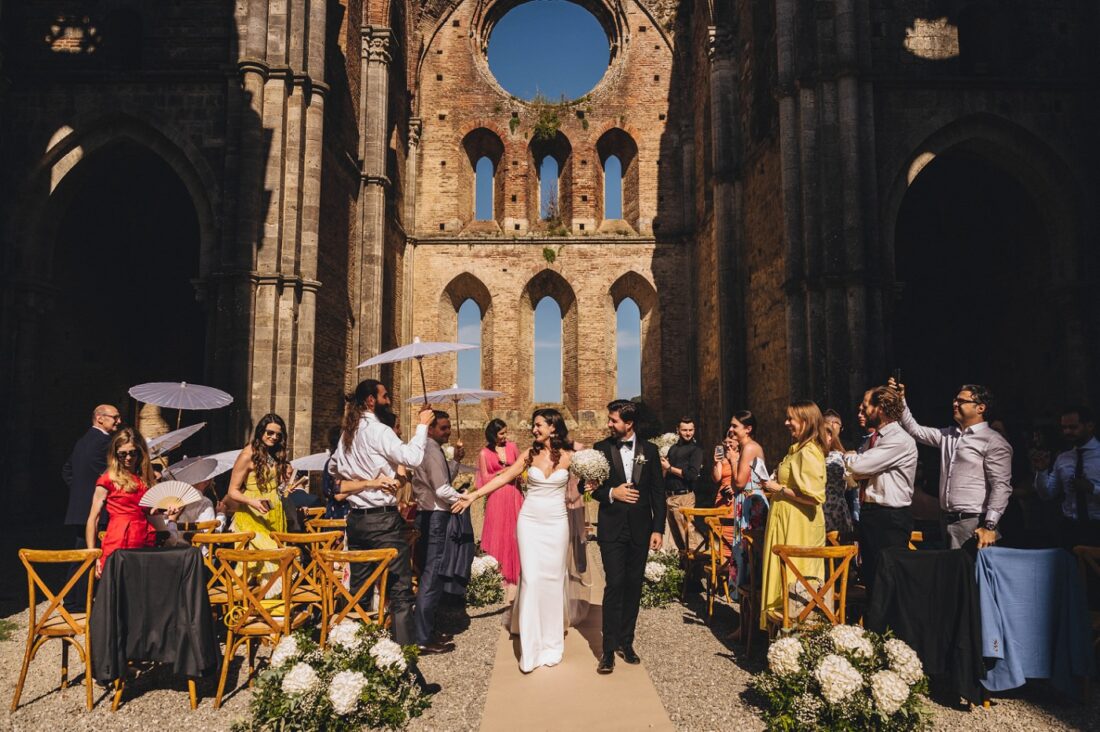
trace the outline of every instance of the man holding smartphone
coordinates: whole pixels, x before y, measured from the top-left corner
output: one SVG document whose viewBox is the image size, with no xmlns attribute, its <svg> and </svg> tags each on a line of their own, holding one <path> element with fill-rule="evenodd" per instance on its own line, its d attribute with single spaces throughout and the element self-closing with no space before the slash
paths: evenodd
<svg viewBox="0 0 1100 732">
<path fill-rule="evenodd" d="M 692 530 L 691 524 L 678 509 L 694 507 L 696 503 L 695 485 L 702 469 L 703 451 L 695 440 L 695 425 L 693 417 L 685 416 L 680 419 L 677 430 L 679 441 L 670 448 L 666 457 L 661 457 L 661 465 L 664 472 L 666 485 L 667 525 L 664 540 L 665 545 L 674 544 L 681 550 L 688 546 L 691 540 Z"/>
</svg>

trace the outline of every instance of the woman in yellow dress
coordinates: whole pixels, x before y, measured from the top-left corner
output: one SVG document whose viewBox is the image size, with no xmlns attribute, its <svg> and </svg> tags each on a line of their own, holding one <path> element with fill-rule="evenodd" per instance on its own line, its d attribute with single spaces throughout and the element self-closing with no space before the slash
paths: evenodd
<svg viewBox="0 0 1100 732">
<path fill-rule="evenodd" d="M 781 560 L 772 553 L 772 545 L 788 545 L 820 547 L 825 545 L 825 528 L 823 505 L 826 495 L 826 459 L 827 433 L 823 416 L 817 404 L 811 401 L 796 401 L 787 408 L 785 424 L 794 441 L 776 471 L 776 479 L 763 483 L 771 505 L 766 528 L 763 555 L 762 589 L 760 627 L 767 630 L 766 618 L 769 611 L 781 612 L 785 591 L 782 585 Z M 805 577 L 824 578 L 824 562 L 820 559 L 798 559 L 793 561 Z M 794 575 L 788 575 L 788 582 L 795 581 Z"/>
<path fill-rule="evenodd" d="M 233 518 L 231 531 L 250 532 L 257 534 L 249 546 L 255 549 L 273 549 L 278 547 L 270 533 L 286 531 L 287 525 L 278 487 L 294 474 L 287 455 L 287 434 L 285 424 L 281 417 L 272 413 L 261 418 L 257 424 L 252 441 L 242 450 L 233 467 L 227 496 L 238 506 Z"/>
</svg>

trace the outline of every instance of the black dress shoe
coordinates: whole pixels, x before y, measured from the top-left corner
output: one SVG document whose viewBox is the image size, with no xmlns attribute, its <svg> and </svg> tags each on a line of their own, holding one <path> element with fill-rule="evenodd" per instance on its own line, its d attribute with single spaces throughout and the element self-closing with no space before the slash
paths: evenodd
<svg viewBox="0 0 1100 732">
<path fill-rule="evenodd" d="M 641 663 L 641 658 L 637 655 L 632 646 L 627 646 L 617 650 L 616 652 L 626 663 L 634 665 Z"/>
<path fill-rule="evenodd" d="M 597 669 L 597 673 L 602 674 L 609 674 L 613 672 L 615 664 L 614 652 L 606 652 L 601 658 Z"/>
<path fill-rule="evenodd" d="M 433 655 L 451 652 L 455 647 L 453 643 L 432 643 L 424 645 L 419 645 L 418 647 L 420 655 Z"/>
<path fill-rule="evenodd" d="M 435 633 L 435 641 L 438 643 L 444 644 L 452 642 L 454 638 L 453 634 L 441 632 Z"/>
</svg>

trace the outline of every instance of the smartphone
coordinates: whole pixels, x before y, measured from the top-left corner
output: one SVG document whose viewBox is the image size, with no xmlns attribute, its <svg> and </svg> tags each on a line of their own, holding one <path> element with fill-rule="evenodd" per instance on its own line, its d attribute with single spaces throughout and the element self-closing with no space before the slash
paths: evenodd
<svg viewBox="0 0 1100 732">
<path fill-rule="evenodd" d="M 272 507 L 271 501 L 268 499 L 261 499 L 261 503 L 266 511 L 270 511 Z"/>
<path fill-rule="evenodd" d="M 900 385 L 902 383 L 902 372 L 901 368 L 895 368 L 892 372 L 892 377 L 896 384 Z"/>
<path fill-rule="evenodd" d="M 714 454 L 716 460 L 721 460 L 725 458 L 726 449 L 724 445 L 720 444 L 715 447 Z"/>
</svg>

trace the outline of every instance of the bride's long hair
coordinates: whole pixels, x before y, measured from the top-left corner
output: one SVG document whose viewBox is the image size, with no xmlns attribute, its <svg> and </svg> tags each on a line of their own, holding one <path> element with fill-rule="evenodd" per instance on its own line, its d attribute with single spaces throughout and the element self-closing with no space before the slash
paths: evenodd
<svg viewBox="0 0 1100 732">
<path fill-rule="evenodd" d="M 542 417 L 553 430 L 549 443 L 550 456 L 552 461 L 552 469 L 556 469 L 561 457 L 561 451 L 572 449 L 572 442 L 568 436 L 568 428 L 562 415 L 558 410 L 550 408 L 542 408 L 534 411 L 531 420 L 532 426 L 536 418 Z M 542 443 L 535 441 L 525 460 L 525 469 L 529 469 L 535 456 L 539 454 L 544 448 Z"/>
</svg>

